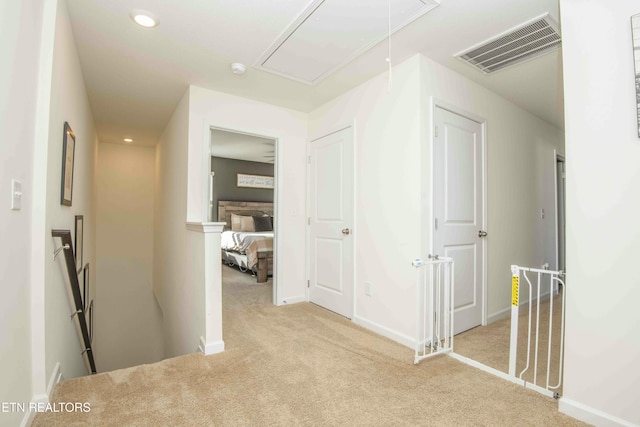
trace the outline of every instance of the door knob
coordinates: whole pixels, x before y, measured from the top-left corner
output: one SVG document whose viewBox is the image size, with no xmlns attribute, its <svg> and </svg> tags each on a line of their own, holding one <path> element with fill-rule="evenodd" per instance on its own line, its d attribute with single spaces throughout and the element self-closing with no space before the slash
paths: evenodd
<svg viewBox="0 0 640 427">
<path fill-rule="evenodd" d="M 347 235 L 351 234 L 350 233 L 350 229 L 348 228 L 344 228 L 346 229 L 342 229 L 342 234 Z"/>
<path fill-rule="evenodd" d="M 481 237 L 485 237 L 487 236 L 487 232 L 483 231 L 484 230 L 479 230 L 478 235 L 478 237 L 483 238 Z"/>
</svg>

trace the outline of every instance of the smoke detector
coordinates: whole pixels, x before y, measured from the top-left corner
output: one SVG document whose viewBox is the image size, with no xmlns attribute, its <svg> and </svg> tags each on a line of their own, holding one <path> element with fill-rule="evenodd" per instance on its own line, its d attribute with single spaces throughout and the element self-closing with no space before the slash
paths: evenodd
<svg viewBox="0 0 640 427">
<path fill-rule="evenodd" d="M 233 74 L 238 75 L 243 75 L 246 71 L 246 67 L 244 64 L 240 63 L 232 63 L 231 66 L 231 70 Z"/>
<path fill-rule="evenodd" d="M 487 74 L 527 61 L 560 48 L 561 40 L 558 24 L 550 18 L 548 12 L 538 17 L 517 26 L 454 55 L 454 56 Z"/>
</svg>

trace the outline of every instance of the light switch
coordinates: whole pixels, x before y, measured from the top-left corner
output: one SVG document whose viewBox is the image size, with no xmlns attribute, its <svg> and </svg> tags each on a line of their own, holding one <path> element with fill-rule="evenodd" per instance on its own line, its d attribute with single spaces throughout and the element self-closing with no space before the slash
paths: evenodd
<svg viewBox="0 0 640 427">
<path fill-rule="evenodd" d="M 21 210 L 22 190 L 22 183 L 12 178 L 11 185 L 11 210 Z"/>
</svg>

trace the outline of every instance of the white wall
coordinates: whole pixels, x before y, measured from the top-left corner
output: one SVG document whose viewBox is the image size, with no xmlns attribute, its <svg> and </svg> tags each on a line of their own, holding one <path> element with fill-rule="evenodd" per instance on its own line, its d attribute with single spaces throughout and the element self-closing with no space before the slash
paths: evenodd
<svg viewBox="0 0 640 427">
<path fill-rule="evenodd" d="M 486 120 L 487 180 L 487 201 L 488 309 L 490 320 L 509 310 L 511 293 L 510 282 L 510 265 L 515 264 L 539 268 L 545 262 L 549 262 L 551 267 L 555 269 L 554 218 L 554 184 L 553 177 L 555 165 L 553 150 L 563 153 L 563 131 L 521 109 L 498 95 L 423 56 L 421 63 L 424 121 L 427 130 L 424 134 L 426 148 L 431 146 L 431 119 L 429 107 L 430 97 L 439 99 Z M 424 189 L 428 189 L 431 181 L 431 173 L 424 175 Z M 430 151 L 426 149 L 423 153 L 424 164 L 430 164 Z M 546 213 L 545 220 L 541 219 L 540 212 L 544 208 Z"/>
<path fill-rule="evenodd" d="M 410 260 L 420 256 L 421 225 L 420 210 L 420 107 L 420 63 L 417 55 L 393 68 L 393 90 L 388 90 L 388 75 L 384 73 L 313 111 L 309 118 L 309 135 L 312 139 L 326 134 L 355 121 L 355 223 L 352 228 L 355 241 L 355 321 L 392 338 L 408 344 L 415 328 L 414 319 L 415 272 Z M 364 296 L 364 281 L 372 284 L 372 296 Z"/>
<path fill-rule="evenodd" d="M 153 289 L 162 309 L 165 349 L 165 358 L 196 351 L 202 337 L 207 345 L 222 349 L 223 344 L 218 334 L 207 330 L 205 307 L 205 266 L 208 261 L 204 259 L 206 239 L 204 234 L 187 229 L 186 222 L 207 222 L 206 209 L 208 205 L 209 135 L 211 126 L 270 137 L 278 140 L 279 161 L 277 175 L 281 184 L 277 205 L 277 238 L 283 246 L 276 259 L 286 260 L 286 268 L 279 270 L 277 278 L 280 288 L 279 303 L 305 300 L 305 254 L 304 250 L 306 169 L 305 165 L 306 115 L 301 113 L 242 98 L 191 86 L 180 101 L 156 148 L 155 218 L 154 223 L 154 282 Z M 213 275 L 220 274 L 220 262 L 211 261 L 215 269 Z M 219 295 L 219 289 L 213 289 L 215 295 Z"/>
<path fill-rule="evenodd" d="M 564 392 L 559 409 L 574 416 L 599 425 L 615 425 L 610 421 L 615 417 L 640 426 L 640 413 L 637 387 L 640 382 L 638 363 L 640 359 L 640 312 L 637 307 L 640 296 L 640 280 L 635 272 L 640 244 L 640 142 L 638 130 L 630 24 L 630 15 L 640 13 L 640 6 L 636 0 L 561 0 L 565 99 L 567 219 L 567 265 L 568 277 Z"/>
<path fill-rule="evenodd" d="M 195 233 L 188 231 L 185 224 L 187 216 L 187 199 L 189 100 L 189 90 L 187 90 L 172 116 L 156 148 L 155 201 L 154 232 L 154 277 L 153 289 L 162 309 L 164 338 L 164 357 L 171 357 L 197 351 L 201 336 L 205 336 L 205 322 L 204 287 L 193 285 L 200 283 L 203 272 L 193 267 L 196 262 L 202 255 L 194 244 Z"/>
<path fill-rule="evenodd" d="M 388 91 L 388 78 L 386 72 L 310 113 L 310 137 L 318 136 L 355 119 L 356 165 L 356 223 L 354 229 L 356 241 L 356 322 L 409 345 L 415 330 L 414 308 L 415 272 L 410 263 L 415 257 L 423 257 L 429 252 L 432 217 L 430 196 L 431 98 L 436 98 L 487 121 L 488 191 L 488 312 L 491 320 L 508 311 L 510 300 L 510 264 L 517 264 L 538 267 L 544 262 L 555 262 L 553 239 L 554 222 L 553 149 L 563 152 L 563 135 L 561 131 L 473 82 L 421 55 L 417 55 L 394 67 L 392 90 Z M 364 282 L 372 282 L 373 296 L 364 295 Z M 547 214 L 544 221 L 539 217 L 542 207 Z"/>
<path fill-rule="evenodd" d="M 209 126 L 250 133 L 276 139 L 279 158 L 276 171 L 279 188 L 276 203 L 276 237 L 280 250 L 276 255 L 277 280 L 279 288 L 278 303 L 282 305 L 286 301 L 302 301 L 305 297 L 305 223 L 306 161 L 307 115 L 302 113 L 243 98 L 192 86 L 190 90 L 189 125 L 188 207 L 187 216 L 190 221 L 206 221 L 204 214 L 208 198 L 206 177 L 208 165 L 206 156 L 209 152 Z"/>
<path fill-rule="evenodd" d="M 164 350 L 162 324 L 162 314 L 152 290 L 153 266 L 153 237 L 155 162 L 155 147 L 145 147 L 100 143 L 98 147 L 98 162 L 96 176 L 96 278 L 94 343 L 95 351 L 99 358 L 101 371 L 107 371 L 156 362 L 163 358 Z"/>
<path fill-rule="evenodd" d="M 45 366 L 47 379 L 53 374 L 56 364 L 60 363 L 65 379 L 86 375 L 88 371 L 81 355 L 82 349 L 74 320 L 68 315 L 73 310 L 70 304 L 68 278 L 63 256 L 59 256 L 56 261 L 52 261 L 52 255 L 55 248 L 60 246 L 60 241 L 51 237 L 51 229 L 69 229 L 75 237 L 75 215 L 84 215 L 84 263 L 91 263 L 91 294 L 95 294 L 95 223 L 93 193 L 97 138 L 69 19 L 66 2 L 59 1 L 55 34 L 51 95 L 47 171 L 45 236 L 41 236 L 44 248 L 45 282 Z M 65 120 L 69 123 L 76 136 L 72 207 L 62 206 L 60 202 L 60 187 L 62 168 L 62 139 Z"/>
<path fill-rule="evenodd" d="M 0 71 L 0 155 L 2 166 L 0 170 L 0 187 L 5 198 L 0 198 L 0 233 L 5 243 L 0 253 L 0 325 L 0 359 L 2 363 L 0 367 L 0 402 L 29 402 L 32 398 L 30 311 L 30 278 L 31 226 L 33 157 L 34 151 L 38 73 L 43 13 L 43 1 L 0 2 L 0 26 L 2 33 L 0 40 L 0 57 L 4 58 Z M 9 198 L 10 182 L 15 178 L 22 182 L 23 195 L 21 211 L 11 211 Z M 18 425 L 23 417 L 22 413 L 0 413 L 0 425 Z"/>
</svg>

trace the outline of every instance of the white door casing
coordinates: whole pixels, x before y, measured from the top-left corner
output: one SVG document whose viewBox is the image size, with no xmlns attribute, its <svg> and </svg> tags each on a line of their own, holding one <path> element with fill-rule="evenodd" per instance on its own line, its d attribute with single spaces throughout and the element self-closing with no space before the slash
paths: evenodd
<svg viewBox="0 0 640 427">
<path fill-rule="evenodd" d="M 309 301 L 351 319 L 353 315 L 353 297 L 354 245 L 353 228 L 354 218 L 353 199 L 354 195 L 353 186 L 353 132 L 351 126 L 312 141 L 310 145 L 309 168 L 310 185 L 309 240 L 310 263 L 309 268 Z"/>
<path fill-rule="evenodd" d="M 454 300 L 455 304 L 454 333 L 459 333 L 481 324 L 483 316 L 484 250 L 483 238 L 484 226 L 484 187 L 483 183 L 484 167 L 483 157 L 484 151 L 484 138 L 482 124 L 437 106 L 434 110 L 433 185 L 433 210 L 434 214 L 433 235 L 433 248 L 434 254 L 453 258 L 455 262 L 455 285 Z"/>
</svg>

